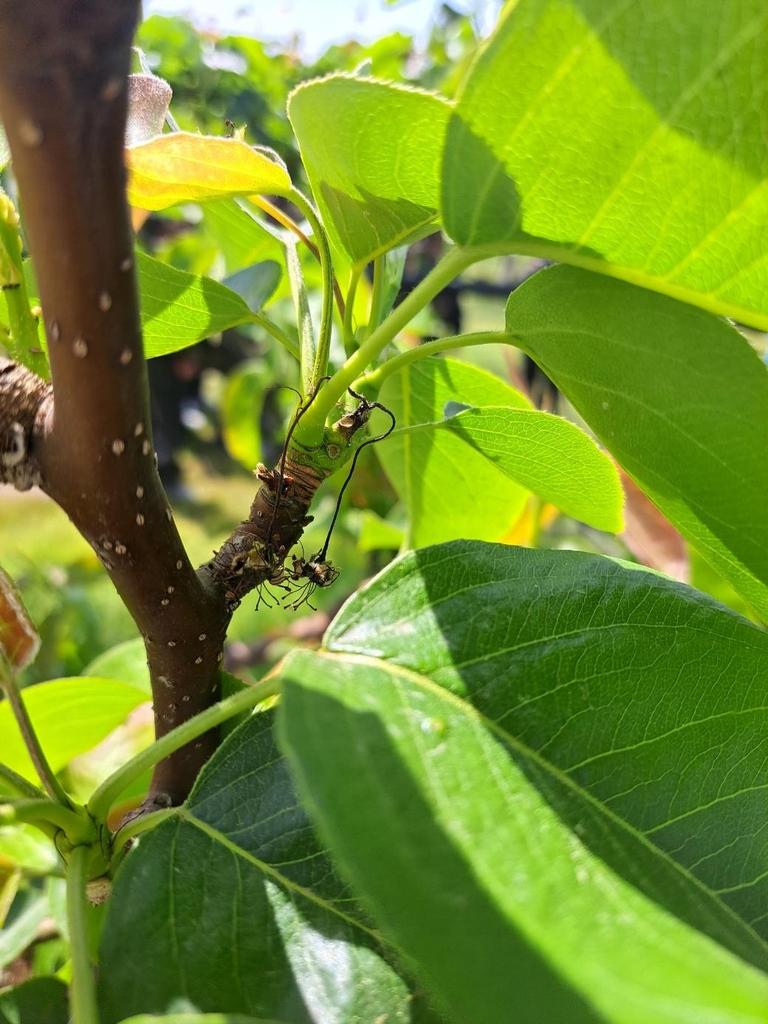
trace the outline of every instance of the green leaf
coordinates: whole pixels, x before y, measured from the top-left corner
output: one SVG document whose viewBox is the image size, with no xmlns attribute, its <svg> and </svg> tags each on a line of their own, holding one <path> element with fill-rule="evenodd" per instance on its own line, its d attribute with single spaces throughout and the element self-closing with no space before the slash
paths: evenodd
<svg viewBox="0 0 768 1024">
<path fill-rule="evenodd" d="M 30 946 L 36 937 L 41 924 L 48 914 L 48 898 L 43 892 L 33 889 L 26 889 L 18 894 L 3 927 L 0 931 L 0 970 L 10 964 Z"/>
<path fill-rule="evenodd" d="M 362 552 L 369 552 L 383 550 L 389 550 L 396 551 L 400 549 L 404 539 L 404 529 L 401 525 L 379 516 L 371 509 L 361 509 L 358 518 L 358 549 Z"/>
<path fill-rule="evenodd" d="M 768 656 L 768 634 L 704 595 L 649 571 L 578 552 L 531 551 L 503 546 L 460 542 L 419 551 L 400 559 L 349 601 L 324 638 L 333 654 L 374 656 L 422 676 L 473 704 L 476 711 L 536 759 L 526 770 L 577 835 L 614 869 L 669 910 L 762 968 L 768 960 L 768 844 L 754 826 L 764 818 L 766 708 L 761 681 Z M 566 779 L 560 793 L 555 779 Z"/>
<path fill-rule="evenodd" d="M 313 386 L 313 377 L 317 352 L 307 288 L 303 273 L 296 240 L 286 238 L 285 247 L 286 268 L 294 305 L 299 344 L 302 385 L 305 393 L 311 393 Z"/>
<path fill-rule="evenodd" d="M 53 873 L 60 865 L 59 857 L 49 838 L 30 825 L 0 827 L 0 873 L 4 863 L 12 863 L 32 875 L 47 875 Z M 0 918 L 2 913 L 0 908 Z"/>
<path fill-rule="evenodd" d="M 768 371 L 743 337 L 726 323 L 674 300 L 573 268 L 556 267 L 539 273 L 511 296 L 507 308 L 507 330 L 557 384 L 612 454 L 677 528 L 754 606 L 763 619 L 768 619 L 768 464 L 757 440 L 768 436 Z"/>
<path fill-rule="evenodd" d="M 106 678 L 74 677 L 40 683 L 22 690 L 21 695 L 51 768 L 57 774 L 76 756 L 94 747 L 124 720 L 133 709 L 147 700 L 147 693 L 137 687 Z M 37 776 L 7 702 L 0 704 L 0 753 L 3 763 L 30 780 L 37 781 Z"/>
<path fill-rule="evenodd" d="M 283 257 L 283 246 L 279 240 L 266 232 L 254 219 L 233 200 L 225 200 L 206 203 L 203 209 L 202 230 L 210 237 L 223 257 L 228 273 L 233 273 L 256 262 L 267 261 L 280 262 Z"/>
<path fill-rule="evenodd" d="M 179 270 L 143 254 L 137 252 L 137 266 L 145 356 L 150 358 L 181 350 L 224 330 L 252 320 L 252 312 L 247 302 L 236 292 L 209 278 Z"/>
<path fill-rule="evenodd" d="M 390 249 L 429 232 L 437 219 L 441 152 L 451 107 L 436 95 L 408 87 L 337 74 L 299 86 L 290 97 L 288 109 L 316 201 L 334 246 L 358 268 Z"/>
<path fill-rule="evenodd" d="M 493 37 L 473 66 L 448 129 L 444 157 L 442 210 L 446 230 L 460 244 L 498 243 L 504 251 L 525 252 L 597 270 L 735 318 L 760 329 L 768 330 L 768 248 L 764 229 L 768 213 L 766 115 L 768 108 L 768 9 L 762 0 L 708 0 L 706 4 L 637 0 L 522 0 L 508 6 Z"/>
<path fill-rule="evenodd" d="M 395 415 L 398 429 L 387 440 L 376 446 L 377 456 L 408 512 L 409 544 L 416 547 L 459 537 L 498 540 L 506 534 L 522 510 L 529 493 L 519 483 L 502 473 L 481 453 L 457 440 L 449 431 L 438 433 L 433 430 L 411 431 L 407 429 L 417 424 L 430 424 L 442 420 L 449 402 L 466 406 L 501 405 L 522 409 L 532 408 L 526 398 L 493 375 L 467 363 L 443 358 L 425 360 L 408 366 L 388 377 L 381 390 L 380 399 Z"/>
<path fill-rule="evenodd" d="M 394 1022 L 408 1022 L 408 990 L 382 957 L 383 950 L 344 884 L 338 882 L 304 812 L 296 802 L 287 769 L 273 742 L 273 711 L 254 714 L 226 740 L 203 771 L 187 804 L 143 839 L 121 867 L 110 901 L 101 950 L 99 982 L 103 1024 L 113 1024 L 134 1013 L 160 1013 L 175 1001 L 185 1000 L 200 1010 L 282 1017 L 296 1024 L 355 1024 L 385 1015 Z"/>
<path fill-rule="evenodd" d="M 524 409 L 534 408 L 528 398 L 495 375 L 472 364 L 456 359 L 439 357 L 426 359 L 409 365 L 387 377 L 380 393 L 380 400 L 392 410 L 399 428 L 409 427 L 415 424 L 440 422 L 446 414 L 446 405 L 452 402 L 470 408 L 492 405 Z M 501 343 L 510 340 L 500 332 L 498 338 Z"/>
<path fill-rule="evenodd" d="M 280 264 L 274 260 L 264 260 L 245 267 L 232 274 L 224 280 L 223 284 L 228 288 L 242 297 L 253 312 L 259 311 L 267 302 L 275 291 L 280 281 L 282 272 Z"/>
<path fill-rule="evenodd" d="M 70 1019 L 66 984 L 57 978 L 51 977 L 36 977 L 0 994 L 0 1024 L 67 1024 Z"/>
<path fill-rule="evenodd" d="M 95 676 L 117 680 L 137 687 L 148 693 L 151 692 L 151 686 L 145 646 L 141 636 L 118 644 L 99 655 L 83 670 L 83 676 Z"/>
<path fill-rule="evenodd" d="M 768 979 L 660 909 L 595 858 L 561 822 L 499 740 L 470 709 L 418 676 L 372 663 L 360 664 L 301 651 L 291 656 L 284 671 L 284 742 L 300 787 L 340 863 L 371 908 L 382 929 L 417 964 L 425 982 L 457 1019 L 490 1024 L 506 1019 L 582 1022 L 698 1023 L 708 1015 L 721 1022 L 764 1021 Z"/>
<path fill-rule="evenodd" d="M 491 407 L 464 411 L 439 423 L 418 425 L 399 432 L 415 453 L 424 452 L 423 461 L 427 463 L 431 447 L 446 464 L 443 469 L 444 491 L 455 498 L 477 486 L 476 468 L 484 459 L 498 476 L 516 482 L 573 517 L 597 529 L 617 533 L 623 529 L 623 490 L 614 464 L 581 429 L 561 417 L 540 411 Z M 418 508 L 424 518 L 440 514 L 438 469 L 411 480 L 410 496 L 412 507 Z M 433 500 L 422 492 L 431 486 Z"/>
<path fill-rule="evenodd" d="M 160 136 L 126 151 L 126 161 L 130 172 L 127 190 L 129 204 L 143 210 L 160 210 L 185 202 L 197 202 L 249 194 L 287 195 L 291 189 L 290 178 L 284 166 L 240 140 L 211 137 L 182 132 Z"/>
<path fill-rule="evenodd" d="M 282 670 L 282 741 L 302 793 L 340 865 L 387 936 L 417 964 L 421 978 L 459 1020 L 613 1021 L 622 1024 L 762 1021 L 768 1004 L 768 979 L 723 946 L 763 966 L 767 947 L 754 932 L 768 921 L 767 846 L 755 836 L 766 780 L 762 743 L 766 725 L 760 675 L 768 650 L 766 634 L 703 596 L 657 575 L 581 553 L 534 551 L 464 542 L 411 553 L 350 600 L 326 636 L 324 653 L 292 653 Z"/>
</svg>

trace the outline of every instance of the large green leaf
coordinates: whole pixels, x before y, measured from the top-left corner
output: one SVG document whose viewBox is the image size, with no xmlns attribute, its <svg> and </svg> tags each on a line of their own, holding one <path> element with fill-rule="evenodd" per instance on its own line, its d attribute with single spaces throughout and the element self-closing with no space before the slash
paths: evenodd
<svg viewBox="0 0 768 1024">
<path fill-rule="evenodd" d="M 151 692 L 151 684 L 145 645 L 142 637 L 136 637 L 116 645 L 100 654 L 83 670 L 83 674 L 89 676 L 98 676 L 129 683 L 149 693 Z"/>
<path fill-rule="evenodd" d="M 393 411 L 398 429 L 420 424 L 439 422 L 444 418 L 451 405 L 473 408 L 491 405 L 530 410 L 533 406 L 528 398 L 495 375 L 472 364 L 456 359 L 439 357 L 425 359 L 408 365 L 387 377 L 380 391 L 379 399 Z M 510 340 L 501 332 L 498 336 L 499 344 Z"/>
<path fill-rule="evenodd" d="M 768 465 L 762 445 L 768 434 L 768 371 L 741 335 L 726 323 L 680 302 L 574 268 L 556 267 L 539 273 L 511 296 L 507 308 L 507 330 L 558 385 L 610 451 L 677 528 L 753 605 L 763 618 L 768 619 Z"/>
<path fill-rule="evenodd" d="M 36 977 L 2 993 L 0 997 L 0 1024 L 67 1024 L 70 1019 L 67 995 L 67 987 L 64 982 L 54 977 Z"/>
<path fill-rule="evenodd" d="M 376 452 L 389 478 L 409 512 L 409 545 L 418 546 L 461 537 L 496 541 L 506 534 L 522 510 L 529 493 L 518 482 L 501 472 L 484 456 L 449 433 L 438 434 L 430 430 L 412 432 L 409 427 L 442 421 L 451 405 L 473 407 L 488 405 L 505 406 L 515 409 L 532 409 L 528 399 L 495 376 L 468 363 L 442 358 L 417 362 L 388 377 L 381 390 L 380 399 L 394 413 L 398 429 L 387 440 L 376 446 Z"/>
<path fill-rule="evenodd" d="M 768 635 L 709 599 L 655 574 L 582 553 L 534 551 L 464 542 L 418 551 L 398 561 L 349 602 L 326 636 L 324 652 L 292 654 L 283 670 L 282 736 L 300 788 L 345 873 L 364 897 L 381 927 L 421 968 L 421 976 L 461 1020 L 605 1020 L 638 1024 L 763 1021 L 768 1004 L 768 982 L 743 961 L 766 964 L 766 944 L 756 935 L 768 922 L 768 848 L 762 838 L 766 721 L 761 680 L 768 656 Z"/>
<path fill-rule="evenodd" d="M 448 130 L 444 156 L 442 212 L 446 230 L 461 244 L 499 243 L 503 249 L 537 254 L 601 271 L 733 317 L 764 330 L 768 328 L 768 246 L 766 242 L 768 149 L 768 8 L 763 0 L 711 0 L 685 3 L 666 0 L 521 0 L 509 4 L 496 32 L 469 75 Z"/>
<path fill-rule="evenodd" d="M 580 428 L 560 417 L 536 410 L 489 407 L 468 410 L 434 424 L 424 424 L 399 431 L 394 441 L 410 445 L 414 462 L 426 468 L 422 474 L 413 473 L 403 493 L 416 520 L 416 530 L 451 535 L 439 512 L 447 496 L 461 506 L 465 493 L 478 487 L 478 479 L 490 469 L 498 476 L 520 484 L 569 515 L 598 529 L 618 533 L 623 529 L 622 513 L 623 491 L 614 464 Z M 477 520 L 481 539 L 487 528 L 483 513 L 477 508 Z M 481 507 L 488 499 L 487 492 L 476 495 Z M 428 522 L 432 516 L 442 520 L 437 527 Z M 434 452 L 434 463 L 430 466 L 430 455 Z M 495 490 L 495 481 L 488 484 Z"/>
<path fill-rule="evenodd" d="M 262 263 L 264 287 L 244 297 L 236 290 L 207 277 L 180 270 L 140 252 L 136 252 L 136 265 L 145 356 L 151 358 L 181 350 L 222 331 L 253 320 L 253 313 L 259 306 L 252 301 L 258 298 L 268 299 L 280 276 L 273 261 L 266 260 Z"/>
<path fill-rule="evenodd" d="M 583 838 L 590 834 L 600 856 L 655 898 L 742 955 L 765 966 L 768 934 L 768 847 L 759 824 L 764 818 L 766 712 L 762 680 L 768 660 L 768 634 L 704 595 L 654 573 L 581 552 L 534 551 L 465 541 L 419 551 L 399 560 L 349 602 L 326 635 L 325 646 L 333 653 L 372 655 L 421 674 L 471 702 L 479 712 L 569 781 L 558 810 Z M 537 785 L 548 777 L 537 770 Z"/>
<path fill-rule="evenodd" d="M 382 957 L 383 949 L 344 884 L 337 880 L 303 810 L 297 804 L 286 766 L 273 744 L 273 712 L 253 716 L 232 733 L 203 772 L 187 804 L 145 838 L 123 865 L 112 893 L 102 944 L 99 983 L 104 1024 L 113 1024 L 132 1014 L 157 1012 L 182 999 L 201 1010 L 277 1017 L 293 1024 L 347 1024 L 375 1020 L 383 1014 L 394 1023 L 410 1021 L 408 989 Z"/>
<path fill-rule="evenodd" d="M 145 355 L 150 358 L 181 350 L 224 330 L 252 320 L 252 312 L 247 302 L 235 291 L 209 278 L 177 269 L 143 254 L 137 252 L 137 268 Z"/>
<path fill-rule="evenodd" d="M 40 683 L 23 689 L 22 697 L 49 764 L 54 772 L 59 772 L 76 756 L 91 749 L 122 723 L 133 709 L 147 700 L 147 693 L 138 687 L 106 678 L 72 677 Z M 28 779 L 36 782 L 38 778 L 7 701 L 0 704 L 0 761 Z"/>
<path fill-rule="evenodd" d="M 441 155 L 451 107 L 438 96 L 412 88 L 361 78 L 338 75 L 301 85 L 289 98 L 289 115 L 297 137 L 314 194 L 334 244 L 357 265 L 363 265 L 384 252 L 426 232 L 436 219 L 440 198 L 439 180 Z"/>
</svg>

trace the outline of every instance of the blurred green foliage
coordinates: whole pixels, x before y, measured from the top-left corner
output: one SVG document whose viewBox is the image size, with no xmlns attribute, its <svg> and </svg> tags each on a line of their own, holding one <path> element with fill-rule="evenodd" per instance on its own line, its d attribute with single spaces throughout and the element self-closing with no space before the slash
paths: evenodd
<svg viewBox="0 0 768 1024">
<path fill-rule="evenodd" d="M 245 36 L 202 33 L 183 18 L 154 15 L 142 23 L 136 40 L 153 72 L 168 80 L 174 91 L 172 111 L 181 128 L 216 135 L 224 134 L 227 121 L 245 129 L 248 142 L 273 147 L 286 163 L 293 179 L 301 182 L 303 174 L 296 145 L 286 114 L 286 102 L 290 91 L 302 82 L 334 72 L 369 74 L 378 78 L 421 86 L 453 96 L 479 43 L 472 19 L 443 3 L 435 13 L 425 50 L 419 52 L 412 37 L 397 31 L 366 45 L 353 40 L 329 47 L 317 60 L 304 64 L 298 54 Z"/>
</svg>

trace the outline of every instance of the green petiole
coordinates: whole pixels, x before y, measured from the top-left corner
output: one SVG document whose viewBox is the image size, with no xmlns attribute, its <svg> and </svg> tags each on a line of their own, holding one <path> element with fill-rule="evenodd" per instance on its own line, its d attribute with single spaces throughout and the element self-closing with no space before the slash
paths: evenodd
<svg viewBox="0 0 768 1024">
<path fill-rule="evenodd" d="M 0 782 L 4 783 L 13 790 L 20 796 L 32 799 L 42 798 L 43 791 L 6 765 L 0 763 Z"/>
<path fill-rule="evenodd" d="M 11 670 L 4 660 L 0 658 L 0 687 L 5 693 L 28 753 L 43 786 L 50 797 L 64 807 L 72 809 L 72 803 L 50 767 L 37 737 Z"/>
<path fill-rule="evenodd" d="M 260 326 L 277 341 L 298 361 L 300 360 L 300 351 L 298 345 L 268 317 L 261 313 L 252 313 L 252 322 Z"/>
<path fill-rule="evenodd" d="M 86 815 L 84 811 L 78 812 L 63 806 L 56 801 L 41 799 L 28 799 L 2 805 L 0 812 L 0 820 L 3 824 L 26 823 L 36 826 L 47 834 L 51 834 L 51 826 L 54 831 L 60 830 L 64 831 L 69 841 L 75 845 L 94 841 L 98 837 L 95 825 Z"/>
<path fill-rule="evenodd" d="M 359 377 L 352 386 L 356 390 L 368 388 L 378 392 L 386 379 L 392 374 L 417 361 L 442 352 L 461 348 L 506 342 L 509 337 L 502 332 L 479 332 L 474 334 L 460 335 L 439 339 L 411 348 L 388 360 L 380 366 Z"/>
<path fill-rule="evenodd" d="M 300 191 L 293 189 L 288 197 L 300 210 L 312 228 L 319 253 L 322 277 L 322 307 L 320 328 L 313 363 L 307 384 L 307 393 L 312 394 L 319 381 L 326 375 L 330 353 L 330 348 L 333 318 L 334 280 L 333 268 L 328 238 L 312 205 Z"/>
<path fill-rule="evenodd" d="M 456 247 L 448 252 L 443 258 L 390 315 L 367 338 L 323 387 L 298 424 L 294 435 L 296 442 L 308 448 L 318 444 L 322 436 L 325 423 L 337 403 L 384 349 L 415 316 L 422 309 L 459 274 L 479 258 L 484 258 L 485 254 L 483 250 Z"/>
<path fill-rule="evenodd" d="M 179 726 L 156 741 L 150 747 L 136 755 L 104 781 L 93 793 L 87 805 L 88 812 L 96 822 L 105 822 L 111 808 L 122 792 L 145 772 L 177 750 L 240 712 L 252 709 L 259 703 L 278 692 L 278 687 L 271 674 L 258 684 L 236 693 Z"/>
<path fill-rule="evenodd" d="M 72 1020 L 78 1024 L 99 1024 L 99 1014 L 97 1005 L 94 973 L 89 952 L 86 886 L 88 882 L 88 868 L 91 851 L 88 846 L 77 846 L 71 851 L 66 876 L 67 898 L 67 913 L 70 935 L 70 944 L 72 959 L 71 1004 Z"/>
</svg>

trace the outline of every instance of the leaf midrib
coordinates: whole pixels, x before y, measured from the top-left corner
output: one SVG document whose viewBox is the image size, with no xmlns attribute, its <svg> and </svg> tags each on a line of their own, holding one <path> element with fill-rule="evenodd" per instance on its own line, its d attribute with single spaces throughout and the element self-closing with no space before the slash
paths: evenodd
<svg viewBox="0 0 768 1024">
<path fill-rule="evenodd" d="M 735 303 L 718 299 L 718 290 L 696 290 L 691 287 L 673 283 L 658 275 L 652 275 L 635 266 L 592 257 L 574 250 L 565 243 L 554 240 L 536 239 L 528 236 L 464 247 L 466 252 L 477 251 L 476 262 L 495 256 L 510 255 L 529 256 L 542 259 L 552 260 L 604 275 L 674 299 L 703 310 L 719 317 L 728 317 L 744 325 L 763 332 L 768 331 L 768 312 L 762 313 L 753 308 L 742 307 Z"/>
<path fill-rule="evenodd" d="M 211 840 L 220 844 L 231 853 L 255 867 L 283 888 L 305 899 L 348 924 L 352 928 L 359 930 L 371 937 L 381 946 L 387 945 L 380 933 L 340 910 L 335 904 L 324 899 L 311 890 L 298 884 L 270 865 L 236 844 L 224 834 L 209 824 L 191 814 L 188 808 L 180 807 L 175 814 L 177 818 L 197 828 Z"/>
<path fill-rule="evenodd" d="M 662 860 L 697 890 L 709 904 L 713 904 L 734 923 L 738 931 L 746 932 L 768 954 L 768 943 L 742 918 L 699 879 L 635 829 L 624 819 L 618 816 L 570 777 L 517 738 L 512 736 L 468 702 L 440 686 L 429 678 L 415 671 L 381 659 L 363 655 L 340 654 L 322 650 L 313 653 L 323 659 L 357 664 L 402 678 L 453 706 L 462 714 L 486 728 L 502 742 L 532 760 L 543 770 L 592 806 L 599 814 L 640 843 L 654 855 Z"/>
</svg>

